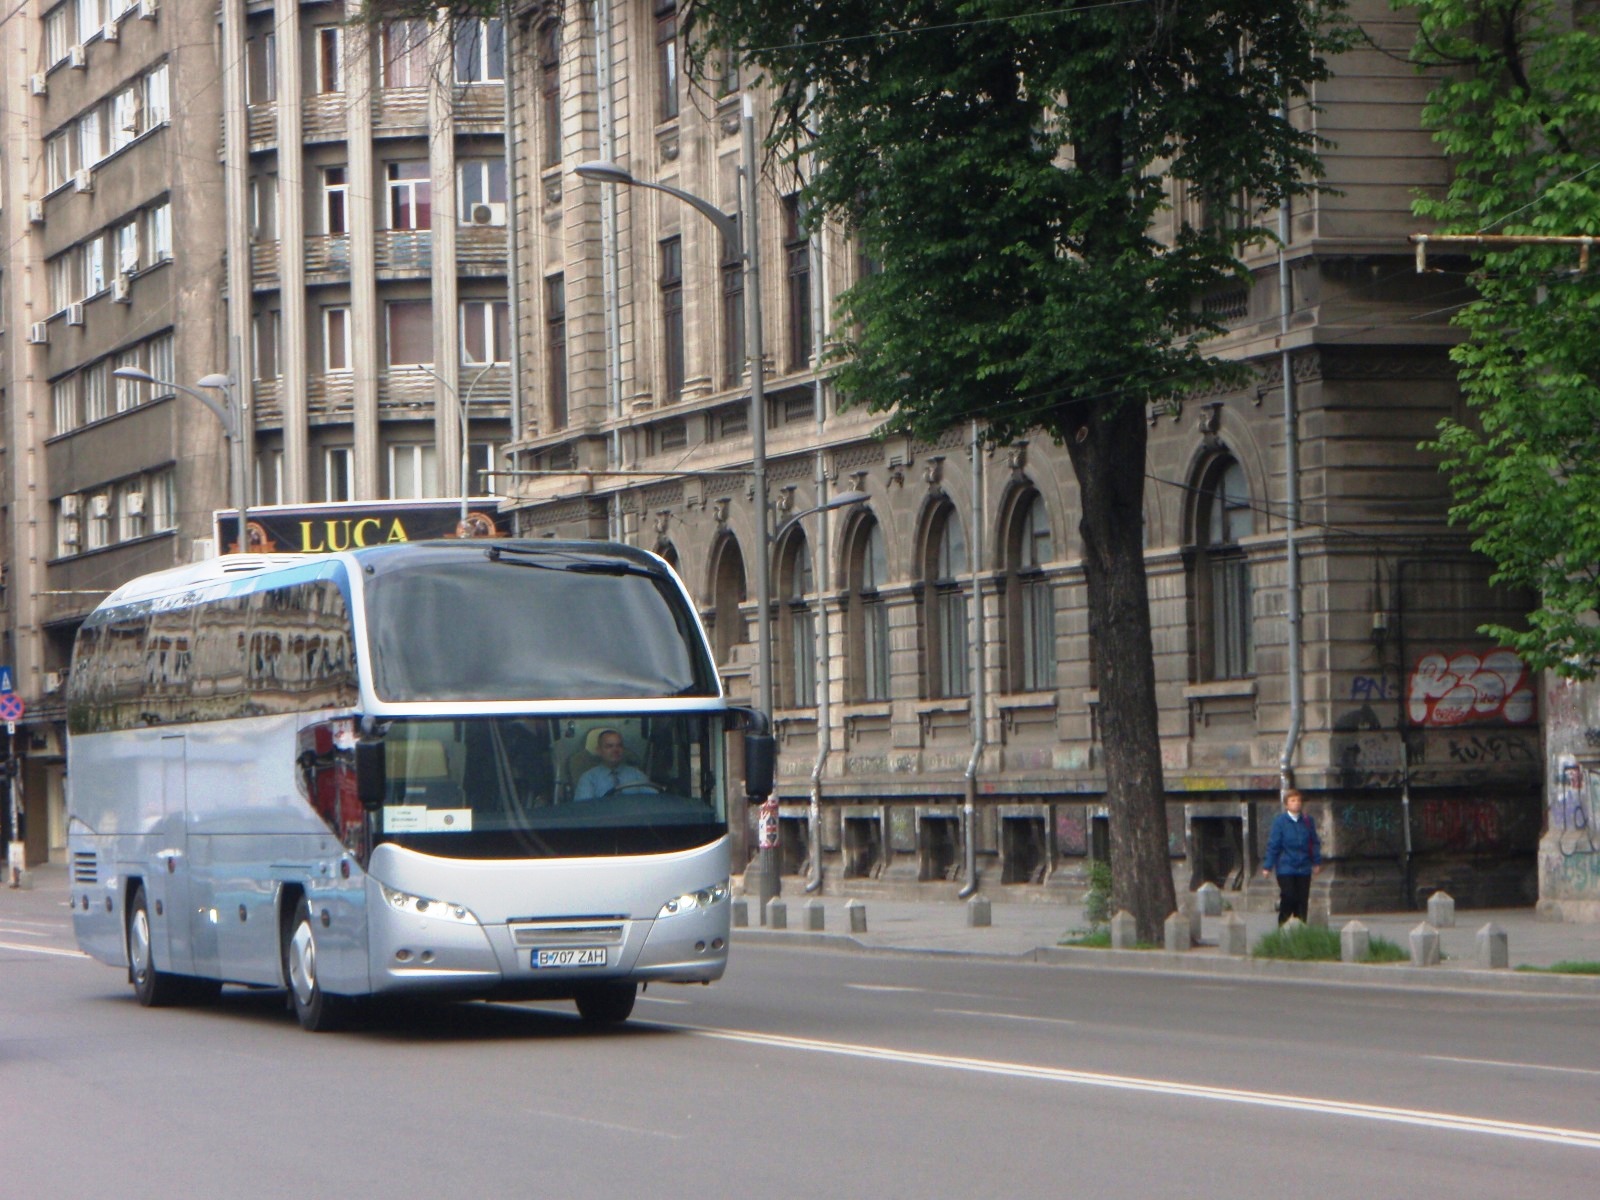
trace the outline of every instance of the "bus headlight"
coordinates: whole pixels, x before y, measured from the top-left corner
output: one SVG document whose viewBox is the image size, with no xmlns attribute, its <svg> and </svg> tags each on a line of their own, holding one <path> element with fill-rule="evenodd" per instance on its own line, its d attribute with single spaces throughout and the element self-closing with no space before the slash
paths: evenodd
<svg viewBox="0 0 1600 1200">
<path fill-rule="evenodd" d="M 657 920 L 688 912 L 704 910 L 727 899 L 729 895 L 729 883 L 725 880 L 706 888 L 685 893 L 665 903 L 658 913 Z"/>
<path fill-rule="evenodd" d="M 472 925 L 479 923 L 475 915 L 462 905 L 417 896 L 380 884 L 383 897 L 392 908 L 404 914 Z"/>
</svg>

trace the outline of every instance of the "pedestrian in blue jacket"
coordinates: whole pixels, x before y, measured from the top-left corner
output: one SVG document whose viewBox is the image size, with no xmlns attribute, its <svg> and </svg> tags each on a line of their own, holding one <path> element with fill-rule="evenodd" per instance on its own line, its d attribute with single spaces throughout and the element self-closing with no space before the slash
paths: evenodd
<svg viewBox="0 0 1600 1200">
<path fill-rule="evenodd" d="M 1315 825 L 1309 816 L 1302 813 L 1303 797 L 1300 791 L 1291 789 L 1283 797 L 1284 811 L 1277 816 L 1270 830 L 1262 875 L 1267 877 L 1276 871 L 1280 894 L 1278 917 L 1280 927 L 1292 916 L 1306 922 L 1311 881 L 1320 871 L 1321 860 L 1320 841 Z"/>
</svg>

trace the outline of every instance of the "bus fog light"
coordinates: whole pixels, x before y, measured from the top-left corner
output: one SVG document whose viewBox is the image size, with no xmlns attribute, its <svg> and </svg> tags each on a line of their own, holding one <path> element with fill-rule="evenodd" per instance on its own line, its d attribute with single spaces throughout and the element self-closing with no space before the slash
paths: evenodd
<svg viewBox="0 0 1600 1200">
<path fill-rule="evenodd" d="M 412 952 L 408 949 L 403 948 L 396 951 L 395 956 L 396 961 L 404 963 L 409 961 L 412 956 Z"/>
<path fill-rule="evenodd" d="M 664 903 L 658 913 L 658 920 L 688 912 L 705 910 L 728 899 L 729 893 L 729 885 L 727 879 L 709 887 L 686 893 Z"/>
<path fill-rule="evenodd" d="M 426 917 L 472 925 L 480 924 L 475 915 L 467 907 L 451 902 L 444 902 L 414 895 L 380 884 L 384 899 L 393 909 L 406 915 Z"/>
</svg>

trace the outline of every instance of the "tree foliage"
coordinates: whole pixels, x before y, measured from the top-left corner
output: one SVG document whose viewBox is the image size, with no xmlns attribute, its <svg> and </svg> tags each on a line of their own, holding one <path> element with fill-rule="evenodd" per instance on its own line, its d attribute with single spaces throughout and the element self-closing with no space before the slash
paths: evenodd
<svg viewBox="0 0 1600 1200">
<path fill-rule="evenodd" d="M 1588 678 L 1600 667 L 1600 405 L 1600 276 L 1578 268 L 1578 250 L 1572 246 L 1529 245 L 1480 255 L 1471 277 L 1478 296 L 1453 318 L 1467 338 L 1452 351 L 1474 421 L 1445 421 L 1432 448 L 1442 451 L 1456 501 L 1451 517 L 1473 528 L 1476 547 L 1497 563 L 1496 582 L 1530 587 L 1542 596 L 1526 630 L 1485 627 L 1534 666 Z M 1414 57 L 1426 66 L 1448 68 L 1423 114 L 1452 159 L 1453 176 L 1445 196 L 1417 201 L 1416 212 L 1437 222 L 1441 232 L 1555 236 L 1600 235 L 1600 11 L 1593 3 L 1552 3 L 1547 0 L 1413 0 L 1422 26 Z"/>
<path fill-rule="evenodd" d="M 1204 342 L 1217 331 L 1200 300 L 1243 273 L 1242 249 L 1265 235 L 1260 220 L 1285 197 L 1315 186 L 1316 138 L 1283 115 L 1321 77 L 1339 0 L 1081 0 L 1044 10 L 1033 0 L 691 0 L 687 22 L 697 54 L 731 53 L 759 69 L 777 104 L 770 141 L 802 174 L 811 218 L 841 221 L 874 267 L 841 297 L 840 399 L 887 414 L 886 425 L 926 438 L 975 418 L 997 443 L 1040 429 L 1066 443 L 1080 486 L 1091 630 L 1097 644 L 1117 904 L 1134 912 L 1140 937 L 1154 942 L 1173 903 L 1143 553 L 1144 405 L 1242 372 L 1207 355 Z M 1202 200 L 1211 219 L 1168 224 L 1172 181 Z"/>
</svg>

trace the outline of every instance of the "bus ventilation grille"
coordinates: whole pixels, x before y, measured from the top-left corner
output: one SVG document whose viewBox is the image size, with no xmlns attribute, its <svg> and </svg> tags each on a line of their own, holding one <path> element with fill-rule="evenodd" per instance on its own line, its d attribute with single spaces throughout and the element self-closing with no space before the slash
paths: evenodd
<svg viewBox="0 0 1600 1200">
<path fill-rule="evenodd" d="M 73 882 L 80 884 L 98 884 L 98 873 L 97 854 L 93 852 L 74 852 L 73 857 L 72 874 Z"/>
</svg>

